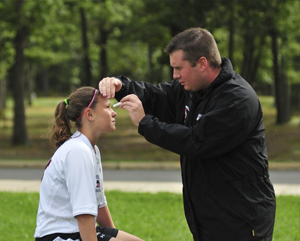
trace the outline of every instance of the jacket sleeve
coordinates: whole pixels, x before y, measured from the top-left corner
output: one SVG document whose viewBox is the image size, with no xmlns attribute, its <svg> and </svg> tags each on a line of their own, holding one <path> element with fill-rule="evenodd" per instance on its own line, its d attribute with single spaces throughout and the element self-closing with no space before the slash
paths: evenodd
<svg viewBox="0 0 300 241">
<path fill-rule="evenodd" d="M 149 114 L 157 117 L 162 121 L 169 123 L 175 122 L 175 117 L 176 101 L 173 94 L 171 94 L 173 90 L 173 86 L 174 80 L 166 83 L 155 85 L 144 82 L 137 82 L 130 79 L 124 76 L 120 76 L 116 78 L 119 78 L 122 82 L 122 87 L 120 91 L 116 93 L 116 99 L 119 101 L 125 96 L 129 94 L 133 94 L 137 95 L 142 102 L 144 109 L 146 114 Z"/>
<path fill-rule="evenodd" d="M 189 127 L 179 124 L 169 124 L 162 122 L 157 118 L 150 115 L 146 115 L 139 124 L 139 133 L 145 137 L 148 141 L 161 147 L 186 157 L 213 158 L 232 150 L 239 145 L 243 143 L 250 134 L 260 122 L 262 113 L 259 102 L 257 98 L 246 97 L 233 100 L 227 97 L 225 98 L 218 98 L 209 108 L 205 114 L 198 113 L 194 113 L 194 118 L 198 119 L 197 123 L 193 126 Z M 262 133 L 265 130 L 261 129 Z"/>
</svg>

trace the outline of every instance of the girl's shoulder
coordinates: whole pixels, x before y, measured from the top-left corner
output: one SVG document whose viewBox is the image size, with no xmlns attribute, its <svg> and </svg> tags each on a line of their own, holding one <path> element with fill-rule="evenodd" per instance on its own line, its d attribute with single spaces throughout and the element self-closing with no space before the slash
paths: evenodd
<svg viewBox="0 0 300 241">
<path fill-rule="evenodd" d="M 79 138 L 71 138 L 68 140 L 56 150 L 54 156 L 60 157 L 60 159 L 65 159 L 65 157 L 70 155 L 73 156 L 79 155 L 81 156 L 87 154 L 88 154 L 91 152 L 91 148 L 82 140 Z"/>
<path fill-rule="evenodd" d="M 60 150 L 77 149 L 77 148 L 82 149 L 88 148 L 87 144 L 80 138 L 75 138 L 71 137 L 69 140 L 65 141 L 66 142 L 62 144 L 57 150 Z"/>
</svg>

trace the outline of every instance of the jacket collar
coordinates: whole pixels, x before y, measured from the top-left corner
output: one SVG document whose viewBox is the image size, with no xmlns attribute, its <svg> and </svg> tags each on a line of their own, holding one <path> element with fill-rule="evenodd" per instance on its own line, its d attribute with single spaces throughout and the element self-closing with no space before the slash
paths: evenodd
<svg viewBox="0 0 300 241">
<path fill-rule="evenodd" d="M 195 92 L 190 92 L 190 97 L 191 95 L 192 99 L 196 101 L 206 98 L 210 93 L 212 91 L 216 88 L 232 78 L 235 72 L 234 73 L 233 67 L 229 59 L 225 58 L 222 58 L 222 62 L 221 66 L 222 68 L 218 76 L 217 77 L 206 89 Z"/>
</svg>

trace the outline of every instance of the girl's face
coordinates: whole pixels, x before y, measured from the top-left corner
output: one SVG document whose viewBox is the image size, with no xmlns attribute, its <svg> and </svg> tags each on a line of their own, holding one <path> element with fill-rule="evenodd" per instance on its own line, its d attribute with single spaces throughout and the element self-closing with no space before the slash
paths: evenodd
<svg viewBox="0 0 300 241">
<path fill-rule="evenodd" d="M 94 109 L 95 119 L 95 123 L 97 128 L 100 132 L 100 134 L 107 133 L 109 133 L 115 131 L 115 118 L 117 114 L 111 108 L 109 99 L 107 97 L 103 97 L 101 94 L 97 94 L 96 97 L 98 101 Z"/>
</svg>

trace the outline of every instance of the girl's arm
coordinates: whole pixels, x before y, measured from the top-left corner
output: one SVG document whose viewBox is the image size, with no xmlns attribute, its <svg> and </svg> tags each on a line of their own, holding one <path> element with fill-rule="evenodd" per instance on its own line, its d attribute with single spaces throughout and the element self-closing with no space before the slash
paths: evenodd
<svg viewBox="0 0 300 241">
<path fill-rule="evenodd" d="M 76 216 L 77 222 L 78 222 L 79 230 L 82 241 L 97 241 L 97 237 L 96 233 L 94 216 L 92 215 L 86 214 L 82 214 L 84 215 L 80 215 Z"/>
<path fill-rule="evenodd" d="M 115 228 L 115 226 L 112 219 L 108 206 L 107 205 L 101 208 L 98 208 L 98 215 L 96 220 L 99 225 L 99 226 L 103 226 L 113 228 Z"/>
</svg>

